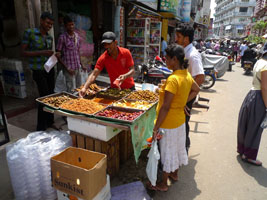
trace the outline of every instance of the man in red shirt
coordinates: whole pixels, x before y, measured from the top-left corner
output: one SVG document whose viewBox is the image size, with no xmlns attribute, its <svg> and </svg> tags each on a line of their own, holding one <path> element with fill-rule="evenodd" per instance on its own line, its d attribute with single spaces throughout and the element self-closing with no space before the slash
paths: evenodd
<svg viewBox="0 0 267 200">
<path fill-rule="evenodd" d="M 105 32 L 102 37 L 102 43 L 106 50 L 99 58 L 92 73 L 89 76 L 82 90 L 80 90 L 79 95 L 83 97 L 87 88 L 92 84 L 103 69 L 105 67 L 109 75 L 111 84 L 111 88 L 115 88 L 118 86 L 113 82 L 117 79 L 119 87 L 122 89 L 134 89 L 134 82 L 133 78 L 134 72 L 134 64 L 131 53 L 128 49 L 117 46 L 116 35 L 112 32 Z"/>
</svg>

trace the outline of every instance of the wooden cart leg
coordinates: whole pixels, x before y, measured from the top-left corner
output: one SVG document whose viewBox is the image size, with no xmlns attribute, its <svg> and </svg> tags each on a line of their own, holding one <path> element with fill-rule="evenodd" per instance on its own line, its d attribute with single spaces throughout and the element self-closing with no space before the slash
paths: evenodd
<svg viewBox="0 0 267 200">
<path fill-rule="evenodd" d="M 127 144 L 128 146 L 127 137 L 127 131 L 121 131 L 118 136 L 119 138 L 119 147 L 120 151 L 119 152 L 120 156 L 120 160 L 121 164 L 125 163 L 127 160 Z"/>
<path fill-rule="evenodd" d="M 70 134 L 71 138 L 72 136 L 72 141 L 73 147 L 77 147 L 77 134 L 75 132 L 71 131 Z"/>
</svg>

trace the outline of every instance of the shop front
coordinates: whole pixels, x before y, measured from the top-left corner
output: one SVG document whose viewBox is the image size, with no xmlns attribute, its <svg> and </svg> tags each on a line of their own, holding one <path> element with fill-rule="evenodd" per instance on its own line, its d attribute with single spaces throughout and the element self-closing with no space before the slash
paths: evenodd
<svg viewBox="0 0 267 200">
<path fill-rule="evenodd" d="M 161 18 L 162 16 L 154 11 L 134 3 L 129 3 L 129 11 L 127 17 L 126 30 L 126 47 L 131 51 L 134 61 L 135 65 L 145 63 L 149 60 L 153 60 L 156 56 L 160 56 L 161 36 L 162 25 Z"/>
</svg>

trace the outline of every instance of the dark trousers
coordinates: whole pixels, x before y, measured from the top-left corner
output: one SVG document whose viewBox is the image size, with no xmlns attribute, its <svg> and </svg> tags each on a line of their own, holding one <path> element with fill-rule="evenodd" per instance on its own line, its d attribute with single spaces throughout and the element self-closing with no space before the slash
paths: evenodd
<svg viewBox="0 0 267 200">
<path fill-rule="evenodd" d="M 189 124 L 190 116 L 186 115 L 186 148 L 188 149 L 190 146 L 190 142 L 189 133 L 190 129 Z M 187 106 L 190 110 L 189 109 L 189 114 L 191 114 L 192 107 L 194 102 L 196 98 L 194 98 L 186 104 Z"/>
<path fill-rule="evenodd" d="M 33 80 L 36 82 L 38 89 L 40 97 L 48 95 L 54 93 L 55 80 L 54 77 L 54 69 L 50 69 L 52 70 L 48 73 L 44 70 L 33 70 Z M 43 111 L 43 107 L 40 103 L 38 106 L 37 126 L 37 131 L 42 131 L 46 130 L 46 128 L 50 127 L 54 122 L 54 115 L 50 113 Z"/>
<path fill-rule="evenodd" d="M 2 33 L 0 33 L 0 43 L 2 47 L 3 51 L 5 51 L 6 47 L 3 40 Z"/>
<path fill-rule="evenodd" d="M 244 68 L 244 59 L 242 55 L 241 58 L 241 68 Z"/>
</svg>

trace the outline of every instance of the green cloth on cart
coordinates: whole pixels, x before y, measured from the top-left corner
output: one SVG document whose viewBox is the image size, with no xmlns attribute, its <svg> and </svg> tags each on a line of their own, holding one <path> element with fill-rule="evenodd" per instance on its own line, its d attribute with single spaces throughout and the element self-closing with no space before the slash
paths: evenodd
<svg viewBox="0 0 267 200">
<path fill-rule="evenodd" d="M 154 105 L 154 106 L 139 118 L 134 124 L 130 125 L 131 133 L 132 137 L 132 141 L 134 152 L 135 159 L 136 163 L 137 163 L 142 150 L 146 148 L 147 147 L 147 143 L 146 139 L 152 136 L 153 132 L 154 125 L 154 121 L 156 117 L 156 105 Z"/>
</svg>

